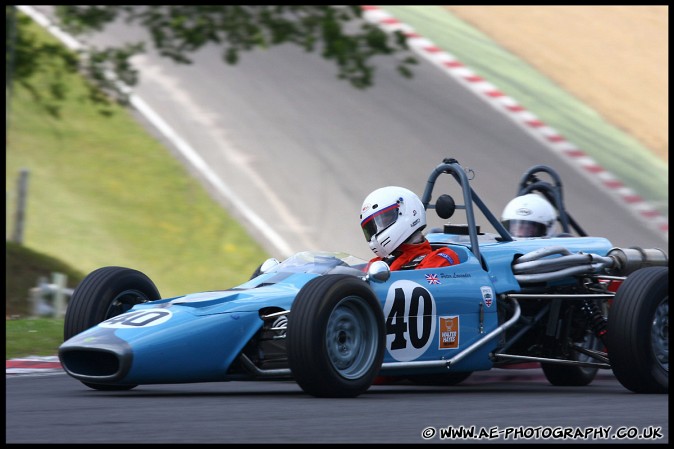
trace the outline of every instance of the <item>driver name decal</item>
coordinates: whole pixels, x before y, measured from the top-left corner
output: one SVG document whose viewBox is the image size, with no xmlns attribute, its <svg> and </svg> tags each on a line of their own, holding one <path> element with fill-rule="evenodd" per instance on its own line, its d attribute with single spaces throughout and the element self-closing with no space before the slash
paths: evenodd
<svg viewBox="0 0 674 449">
<path fill-rule="evenodd" d="M 440 277 L 444 279 L 463 278 L 471 278 L 471 274 L 469 273 L 452 273 L 448 274 L 446 273 L 442 273 L 441 272 Z"/>
<path fill-rule="evenodd" d="M 172 314 L 169 310 L 152 308 L 154 309 L 146 309 L 122 314 L 109 319 L 99 324 L 99 327 L 110 328 L 135 328 L 153 326 L 161 324 L 167 321 L 171 318 Z"/>
<path fill-rule="evenodd" d="M 389 289 L 384 307 L 384 315 L 386 319 L 386 349 L 396 361 L 409 361 L 417 359 L 427 351 L 435 334 L 436 323 L 435 319 L 436 307 L 434 297 L 426 287 L 408 280 L 400 280 L 393 283 Z"/>
</svg>

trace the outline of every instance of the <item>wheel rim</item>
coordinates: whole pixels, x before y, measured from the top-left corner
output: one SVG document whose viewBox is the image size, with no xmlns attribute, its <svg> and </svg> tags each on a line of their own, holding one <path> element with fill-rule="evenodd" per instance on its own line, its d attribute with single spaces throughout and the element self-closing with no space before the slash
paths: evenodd
<svg viewBox="0 0 674 449">
<path fill-rule="evenodd" d="M 134 305 L 150 301 L 143 293 L 137 290 L 125 290 L 117 295 L 110 304 L 107 311 L 104 319 L 108 319 L 126 312 L 131 309 Z"/>
<path fill-rule="evenodd" d="M 374 313 L 362 303 L 362 299 L 355 297 L 346 297 L 339 302 L 329 317 L 326 332 L 326 341 L 328 357 L 335 370 L 343 377 L 349 379 L 355 379 L 360 377 L 373 365 L 376 355 L 376 319 Z"/>
<path fill-rule="evenodd" d="M 657 307 L 654 314 L 651 330 L 651 339 L 654 356 L 656 361 L 664 370 L 668 371 L 668 296 Z"/>
<path fill-rule="evenodd" d="M 597 351 L 601 351 L 603 348 L 603 344 L 601 341 L 592 331 L 588 330 L 585 336 L 579 346 L 585 349 Z M 579 352 L 577 352 L 575 357 L 576 361 L 581 362 L 596 362 L 596 359 L 595 359 L 589 355 Z M 599 368 L 595 367 L 579 367 L 579 369 L 587 373 L 591 373 L 593 370 L 595 371 Z"/>
</svg>

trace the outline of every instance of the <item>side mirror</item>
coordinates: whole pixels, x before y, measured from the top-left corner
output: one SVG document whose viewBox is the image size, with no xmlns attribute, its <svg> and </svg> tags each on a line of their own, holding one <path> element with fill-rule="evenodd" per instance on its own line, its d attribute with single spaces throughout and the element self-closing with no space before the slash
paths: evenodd
<svg viewBox="0 0 674 449">
<path fill-rule="evenodd" d="M 390 277 L 391 272 L 390 268 L 386 262 L 382 261 L 374 261 L 368 269 L 367 274 L 363 279 L 367 281 L 372 280 L 376 282 L 386 282 Z"/>
<path fill-rule="evenodd" d="M 436 213 L 440 218 L 447 219 L 451 217 L 454 213 L 456 209 L 456 205 L 454 200 L 452 196 L 445 194 L 441 194 L 438 198 L 435 204 Z"/>
</svg>

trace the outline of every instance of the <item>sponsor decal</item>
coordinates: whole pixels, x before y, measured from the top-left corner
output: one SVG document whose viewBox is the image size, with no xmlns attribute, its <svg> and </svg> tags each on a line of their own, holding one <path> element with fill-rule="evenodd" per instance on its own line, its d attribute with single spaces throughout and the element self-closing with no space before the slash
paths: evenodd
<svg viewBox="0 0 674 449">
<path fill-rule="evenodd" d="M 451 256 L 447 254 L 442 252 L 438 252 L 437 255 L 444 258 L 445 259 L 451 264 L 449 265 L 454 265 L 454 261 Z"/>
<path fill-rule="evenodd" d="M 441 283 L 438 278 L 438 275 L 436 274 L 426 274 L 425 277 L 428 283 L 432 285 L 437 285 Z"/>
<path fill-rule="evenodd" d="M 459 316 L 448 316 L 446 317 L 439 317 L 439 334 L 440 338 L 439 345 L 439 349 L 455 349 L 459 348 Z"/>
<path fill-rule="evenodd" d="M 482 286 L 481 289 L 482 296 L 484 304 L 488 307 L 488 308 L 492 306 L 493 302 L 493 292 L 491 287 L 487 286 Z"/>
<path fill-rule="evenodd" d="M 531 209 L 525 208 L 518 208 L 515 213 L 518 215 L 527 216 L 531 215 L 533 213 Z"/>
</svg>

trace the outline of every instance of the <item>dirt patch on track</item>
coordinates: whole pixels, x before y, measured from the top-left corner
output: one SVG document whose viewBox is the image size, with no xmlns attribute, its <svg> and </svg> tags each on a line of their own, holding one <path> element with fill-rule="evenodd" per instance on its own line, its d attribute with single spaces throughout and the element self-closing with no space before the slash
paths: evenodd
<svg viewBox="0 0 674 449">
<path fill-rule="evenodd" d="M 455 15 L 489 36 L 509 51 L 526 61 L 585 103 L 589 105 L 617 127 L 632 135 L 664 161 L 668 160 L 668 6 L 618 6 L 445 6 Z"/>
</svg>

